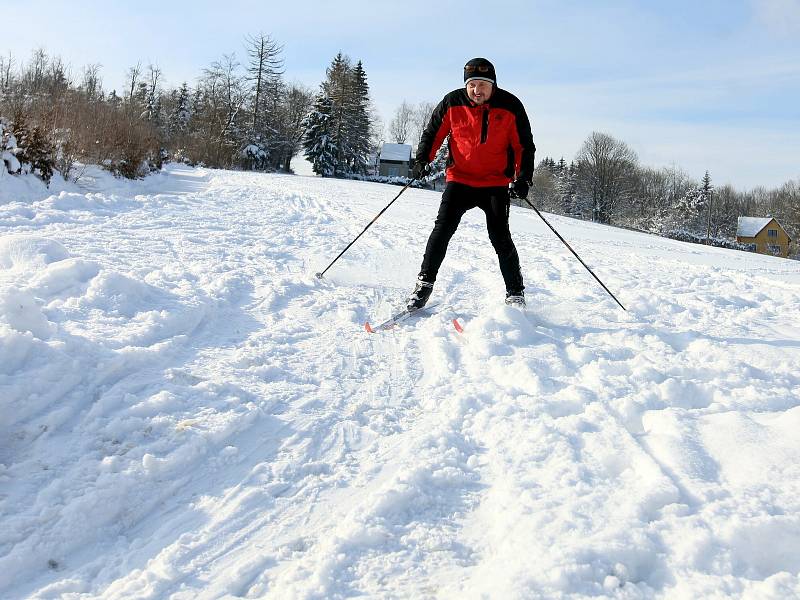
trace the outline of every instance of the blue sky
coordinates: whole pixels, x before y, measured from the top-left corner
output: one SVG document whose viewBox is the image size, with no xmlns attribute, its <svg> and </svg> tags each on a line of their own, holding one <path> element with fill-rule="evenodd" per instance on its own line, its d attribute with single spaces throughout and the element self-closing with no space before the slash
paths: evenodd
<svg viewBox="0 0 800 600">
<path fill-rule="evenodd" d="M 439 1 L 434 2 L 298 1 L 157 2 L 140 0 L 134 3 L 85 0 L 4 0 L 1 51 L 24 61 L 39 46 L 71 63 L 76 74 L 84 64 L 101 63 L 105 88 L 122 87 L 126 69 L 138 62 L 158 64 L 170 86 L 194 80 L 204 68 L 227 52 L 243 57 L 242 39 L 246 34 L 269 33 L 283 45 L 287 79 L 317 88 L 332 57 L 340 50 L 364 64 L 375 105 L 386 123 L 402 100 L 437 102 L 446 92 L 460 86 L 464 61 L 482 55 L 495 62 L 499 85 L 521 97 L 533 122 L 538 157 L 572 158 L 591 131 L 603 131 L 623 140 L 636 150 L 643 165 L 677 166 L 699 179 L 707 168 L 716 184 L 731 183 L 740 188 L 777 185 L 800 176 L 800 0 L 610 1 Z"/>
</svg>

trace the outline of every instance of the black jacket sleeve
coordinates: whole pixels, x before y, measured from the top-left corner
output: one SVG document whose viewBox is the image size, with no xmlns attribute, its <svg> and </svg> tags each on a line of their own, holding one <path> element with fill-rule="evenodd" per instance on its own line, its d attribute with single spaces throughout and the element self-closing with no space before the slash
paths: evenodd
<svg viewBox="0 0 800 600">
<path fill-rule="evenodd" d="M 436 140 L 440 146 L 446 134 L 440 135 L 440 131 L 444 124 L 449 105 L 448 97 L 445 97 L 435 108 L 427 125 L 421 136 L 420 142 L 416 154 L 416 158 L 417 162 L 428 163 L 432 160 L 431 154 L 439 149 L 434 147 Z"/>
<path fill-rule="evenodd" d="M 518 178 L 524 181 L 530 185 L 532 181 L 535 161 L 535 152 L 536 148 L 533 140 L 530 122 L 524 107 L 519 101 L 516 117 L 516 124 L 518 137 L 522 148 L 522 155 L 520 161 L 520 168 Z"/>
</svg>

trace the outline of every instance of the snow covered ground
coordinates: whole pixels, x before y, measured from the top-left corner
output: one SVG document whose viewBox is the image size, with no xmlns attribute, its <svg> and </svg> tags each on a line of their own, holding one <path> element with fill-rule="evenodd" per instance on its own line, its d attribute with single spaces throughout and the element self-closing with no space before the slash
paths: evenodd
<svg viewBox="0 0 800 600">
<path fill-rule="evenodd" d="M 530 210 L 512 209 L 512 226 L 526 276 L 528 314 L 502 306 L 503 285 L 479 210 L 468 213 L 451 245 L 433 296 L 441 310 L 386 333 L 369 335 L 362 322 L 387 317 L 411 289 L 439 200 L 437 192 L 409 190 L 320 281 L 314 277 L 400 189 L 392 186 L 304 177 L 171 168 L 140 182 L 121 182 L 92 170 L 80 186 L 56 183 L 50 191 L 29 180 L 5 177 L 0 184 L 0 598 L 345 598 L 800 598 L 800 263 L 693 245 L 552 216 L 552 222 L 630 310 L 622 312 Z M 449 322 L 456 315 L 466 328 L 459 336 Z"/>
</svg>

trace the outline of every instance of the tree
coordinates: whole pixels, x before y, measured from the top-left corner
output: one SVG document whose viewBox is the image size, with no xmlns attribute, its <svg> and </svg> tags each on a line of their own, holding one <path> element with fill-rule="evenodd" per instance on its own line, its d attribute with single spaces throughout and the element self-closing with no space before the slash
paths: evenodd
<svg viewBox="0 0 800 600">
<path fill-rule="evenodd" d="M 580 212 L 576 212 L 577 177 L 577 170 L 574 163 L 567 165 L 562 156 L 556 178 L 556 192 L 558 196 L 560 205 L 560 213 L 571 216 L 580 216 Z"/>
<path fill-rule="evenodd" d="M 238 162 L 242 149 L 242 110 L 247 101 L 246 83 L 239 72 L 239 64 L 234 54 L 226 55 L 206 69 L 198 85 L 198 109 L 195 113 L 199 130 L 198 145 L 194 149 L 199 159 L 219 167 L 228 168 Z"/>
<path fill-rule="evenodd" d="M 558 172 L 558 167 L 555 161 L 550 157 L 544 157 L 540 162 L 538 166 L 539 170 L 545 169 L 554 175 Z"/>
<path fill-rule="evenodd" d="M 163 121 L 161 111 L 161 98 L 160 81 L 162 77 L 162 72 L 159 67 L 149 64 L 148 67 L 148 81 L 142 89 L 144 96 L 144 110 L 142 114 L 142 118 L 151 123 L 157 128 L 163 127 Z"/>
<path fill-rule="evenodd" d="M 174 136 L 185 134 L 188 130 L 191 117 L 190 96 L 188 85 L 185 81 L 181 86 L 176 97 L 173 110 L 170 116 L 168 125 L 170 134 Z"/>
<path fill-rule="evenodd" d="M 667 175 L 665 171 L 643 167 L 638 169 L 635 178 L 635 190 L 633 194 L 634 200 L 631 204 L 628 216 L 629 225 L 641 229 L 658 233 L 662 231 L 661 221 L 670 205 L 668 198 L 668 192 Z"/>
<path fill-rule="evenodd" d="M 351 74 L 352 80 L 352 95 L 346 112 L 347 118 L 347 144 L 346 163 L 350 173 L 365 174 L 367 170 L 371 149 L 371 126 L 369 114 L 370 103 L 369 90 L 366 73 L 363 68 L 362 62 L 358 61 Z"/>
<path fill-rule="evenodd" d="M 395 114 L 389 126 L 389 139 L 398 144 L 405 144 L 409 138 L 413 125 L 414 109 L 412 105 L 403 100 L 400 106 L 396 109 Z"/>
<path fill-rule="evenodd" d="M 562 157 L 558 163 L 548 156 L 541 160 L 534 173 L 531 189 L 531 200 L 538 208 L 550 212 L 573 216 L 581 216 L 579 211 L 575 213 L 575 169 L 574 164 L 570 167 Z M 519 201 L 519 206 L 528 206 L 524 201 Z"/>
<path fill-rule="evenodd" d="M 22 75 L 22 85 L 26 92 L 32 95 L 38 95 L 44 90 L 49 58 L 43 48 L 38 48 L 33 51 L 30 60 Z"/>
<path fill-rule="evenodd" d="M 699 236 L 705 212 L 705 207 L 702 189 L 699 187 L 694 187 L 687 190 L 685 194 L 677 199 L 671 210 L 671 214 L 673 218 L 674 227 L 695 235 Z"/>
<path fill-rule="evenodd" d="M 283 72 L 283 59 L 279 57 L 283 49 L 271 36 L 262 33 L 256 36 L 246 36 L 245 45 L 249 59 L 246 80 L 250 85 L 250 116 L 248 128 L 244 138 L 246 168 L 266 168 L 272 163 L 279 163 L 282 155 L 281 148 L 286 143 L 279 135 L 279 120 L 282 107 L 281 96 L 284 89 L 282 78 Z M 263 159 L 254 163 L 251 158 L 257 147 L 257 155 Z M 270 161 L 273 152 L 279 157 Z"/>
<path fill-rule="evenodd" d="M 84 67 L 82 71 L 82 79 L 80 88 L 89 102 L 94 102 L 99 100 L 103 97 L 102 80 L 99 73 L 101 66 L 98 62 Z"/>
<path fill-rule="evenodd" d="M 332 126 L 331 137 L 336 149 L 336 159 L 334 167 L 334 175 L 346 173 L 345 158 L 348 153 L 347 126 L 347 108 L 352 96 L 352 79 L 350 58 L 339 52 L 326 71 L 326 80 L 322 85 L 323 94 L 332 100 L 333 105 L 332 116 Z"/>
<path fill-rule="evenodd" d="M 192 117 L 192 109 L 191 94 L 188 85 L 185 81 L 178 90 L 173 90 L 169 95 L 169 103 L 166 127 L 167 146 L 174 160 L 192 162 L 186 150 L 190 139 L 190 129 Z"/>
<path fill-rule="evenodd" d="M 703 204 L 705 205 L 707 210 L 706 219 L 707 224 L 706 231 L 706 240 L 708 244 L 711 236 L 711 213 L 713 197 L 713 187 L 711 184 L 710 172 L 706 171 L 702 181 L 701 190 L 701 196 Z"/>
<path fill-rule="evenodd" d="M 0 160 L 3 164 L 0 164 L 0 180 L 8 173 L 14 174 L 20 171 L 21 165 L 16 155 L 22 151 L 18 148 L 16 137 L 10 129 L 9 125 L 4 119 L 0 119 Z"/>
<path fill-rule="evenodd" d="M 129 107 L 129 111 L 132 118 L 134 117 L 144 121 L 147 121 L 147 108 L 149 92 L 148 89 L 148 85 L 146 81 L 140 81 L 137 85 L 133 95 L 132 101 Z"/>
<path fill-rule="evenodd" d="M 430 120 L 436 105 L 431 102 L 421 102 L 415 108 L 412 116 L 413 130 L 413 134 L 411 138 L 414 149 L 418 148 L 421 138 L 423 132 Z"/>
<path fill-rule="evenodd" d="M 115 109 L 119 109 L 121 107 L 123 100 L 118 95 L 115 89 L 112 89 L 108 96 L 107 101 L 110 106 Z"/>
<path fill-rule="evenodd" d="M 582 198 L 590 203 L 592 220 L 597 222 L 610 224 L 613 219 L 616 207 L 624 201 L 630 199 L 633 187 L 637 156 L 626 144 L 605 133 L 593 132 L 582 146 L 576 158 L 578 191 Z"/>
<path fill-rule="evenodd" d="M 535 169 L 533 177 L 530 198 L 531 202 L 541 210 L 551 212 L 560 209 L 557 179 L 549 169 Z M 516 203 L 522 206 L 528 205 L 523 200 Z"/>
<path fill-rule="evenodd" d="M 320 93 L 315 102 L 313 109 L 304 122 L 306 133 L 303 142 L 303 147 L 305 151 L 305 157 L 311 162 L 313 170 L 316 174 L 326 177 L 333 176 L 336 171 L 338 151 L 335 140 L 335 132 L 336 122 L 334 116 L 335 107 L 333 99 Z"/>
<path fill-rule="evenodd" d="M 7 91 L 12 82 L 12 75 L 15 65 L 15 60 L 12 54 L 9 51 L 8 57 L 0 57 L 0 90 Z"/>
<path fill-rule="evenodd" d="M 348 57 L 340 52 L 333 60 L 326 72 L 326 79 L 321 86 L 321 94 L 332 101 L 331 123 L 329 137 L 336 150 L 336 158 L 334 166 L 334 174 L 338 176 L 353 173 L 365 173 L 369 163 L 369 157 L 372 147 L 372 126 L 370 114 L 371 106 L 369 95 L 369 88 L 365 71 L 360 60 L 354 67 Z"/>
<path fill-rule="evenodd" d="M 54 173 L 54 150 L 51 143 L 40 126 L 30 123 L 28 116 L 22 113 L 18 113 L 14 115 L 13 128 L 13 136 L 10 136 L 4 145 L 8 146 L 11 156 L 17 158 L 18 162 L 15 166 L 13 160 L 9 162 L 23 173 L 34 173 L 48 185 Z"/>
<path fill-rule="evenodd" d="M 245 47 L 250 60 L 247 69 L 247 79 L 252 85 L 252 120 L 251 125 L 254 130 L 259 129 L 259 125 L 264 118 L 270 96 L 275 96 L 275 91 L 284 72 L 283 68 L 284 62 L 280 55 L 283 49 L 271 36 L 261 33 L 256 36 L 246 36 L 245 41 Z"/>
<path fill-rule="evenodd" d="M 790 253 L 796 256 L 798 247 L 798 238 L 800 235 L 800 181 L 790 180 L 778 189 L 776 193 L 779 208 L 777 212 L 781 222 L 786 228 L 789 235 L 792 239 L 790 246 Z"/>
<path fill-rule="evenodd" d="M 305 131 L 304 119 L 312 108 L 314 97 L 310 90 L 298 84 L 289 86 L 284 96 L 279 115 L 277 127 L 280 143 L 273 153 L 272 162 L 273 167 L 289 172 L 292 158 L 301 150 L 301 144 Z"/>
<path fill-rule="evenodd" d="M 126 87 L 128 91 L 126 98 L 127 104 L 133 105 L 134 95 L 139 84 L 139 78 L 141 75 L 141 63 L 137 62 L 135 66 L 130 67 L 127 73 L 127 82 Z"/>
<path fill-rule="evenodd" d="M 28 165 L 29 172 L 33 173 L 43 180 L 48 187 L 54 173 L 55 163 L 54 149 L 50 141 L 45 134 L 41 127 L 35 125 L 29 132 L 26 137 L 20 140 L 23 145 L 23 151 L 20 158 L 24 168 Z"/>
</svg>

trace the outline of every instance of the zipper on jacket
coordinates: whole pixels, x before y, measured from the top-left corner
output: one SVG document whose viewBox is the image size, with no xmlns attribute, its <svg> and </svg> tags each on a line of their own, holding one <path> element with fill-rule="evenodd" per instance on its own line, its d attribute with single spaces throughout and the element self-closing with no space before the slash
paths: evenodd
<svg viewBox="0 0 800 600">
<path fill-rule="evenodd" d="M 480 143 L 486 143 L 488 135 L 489 117 L 489 111 L 488 107 L 483 107 L 481 135 Z"/>
</svg>

